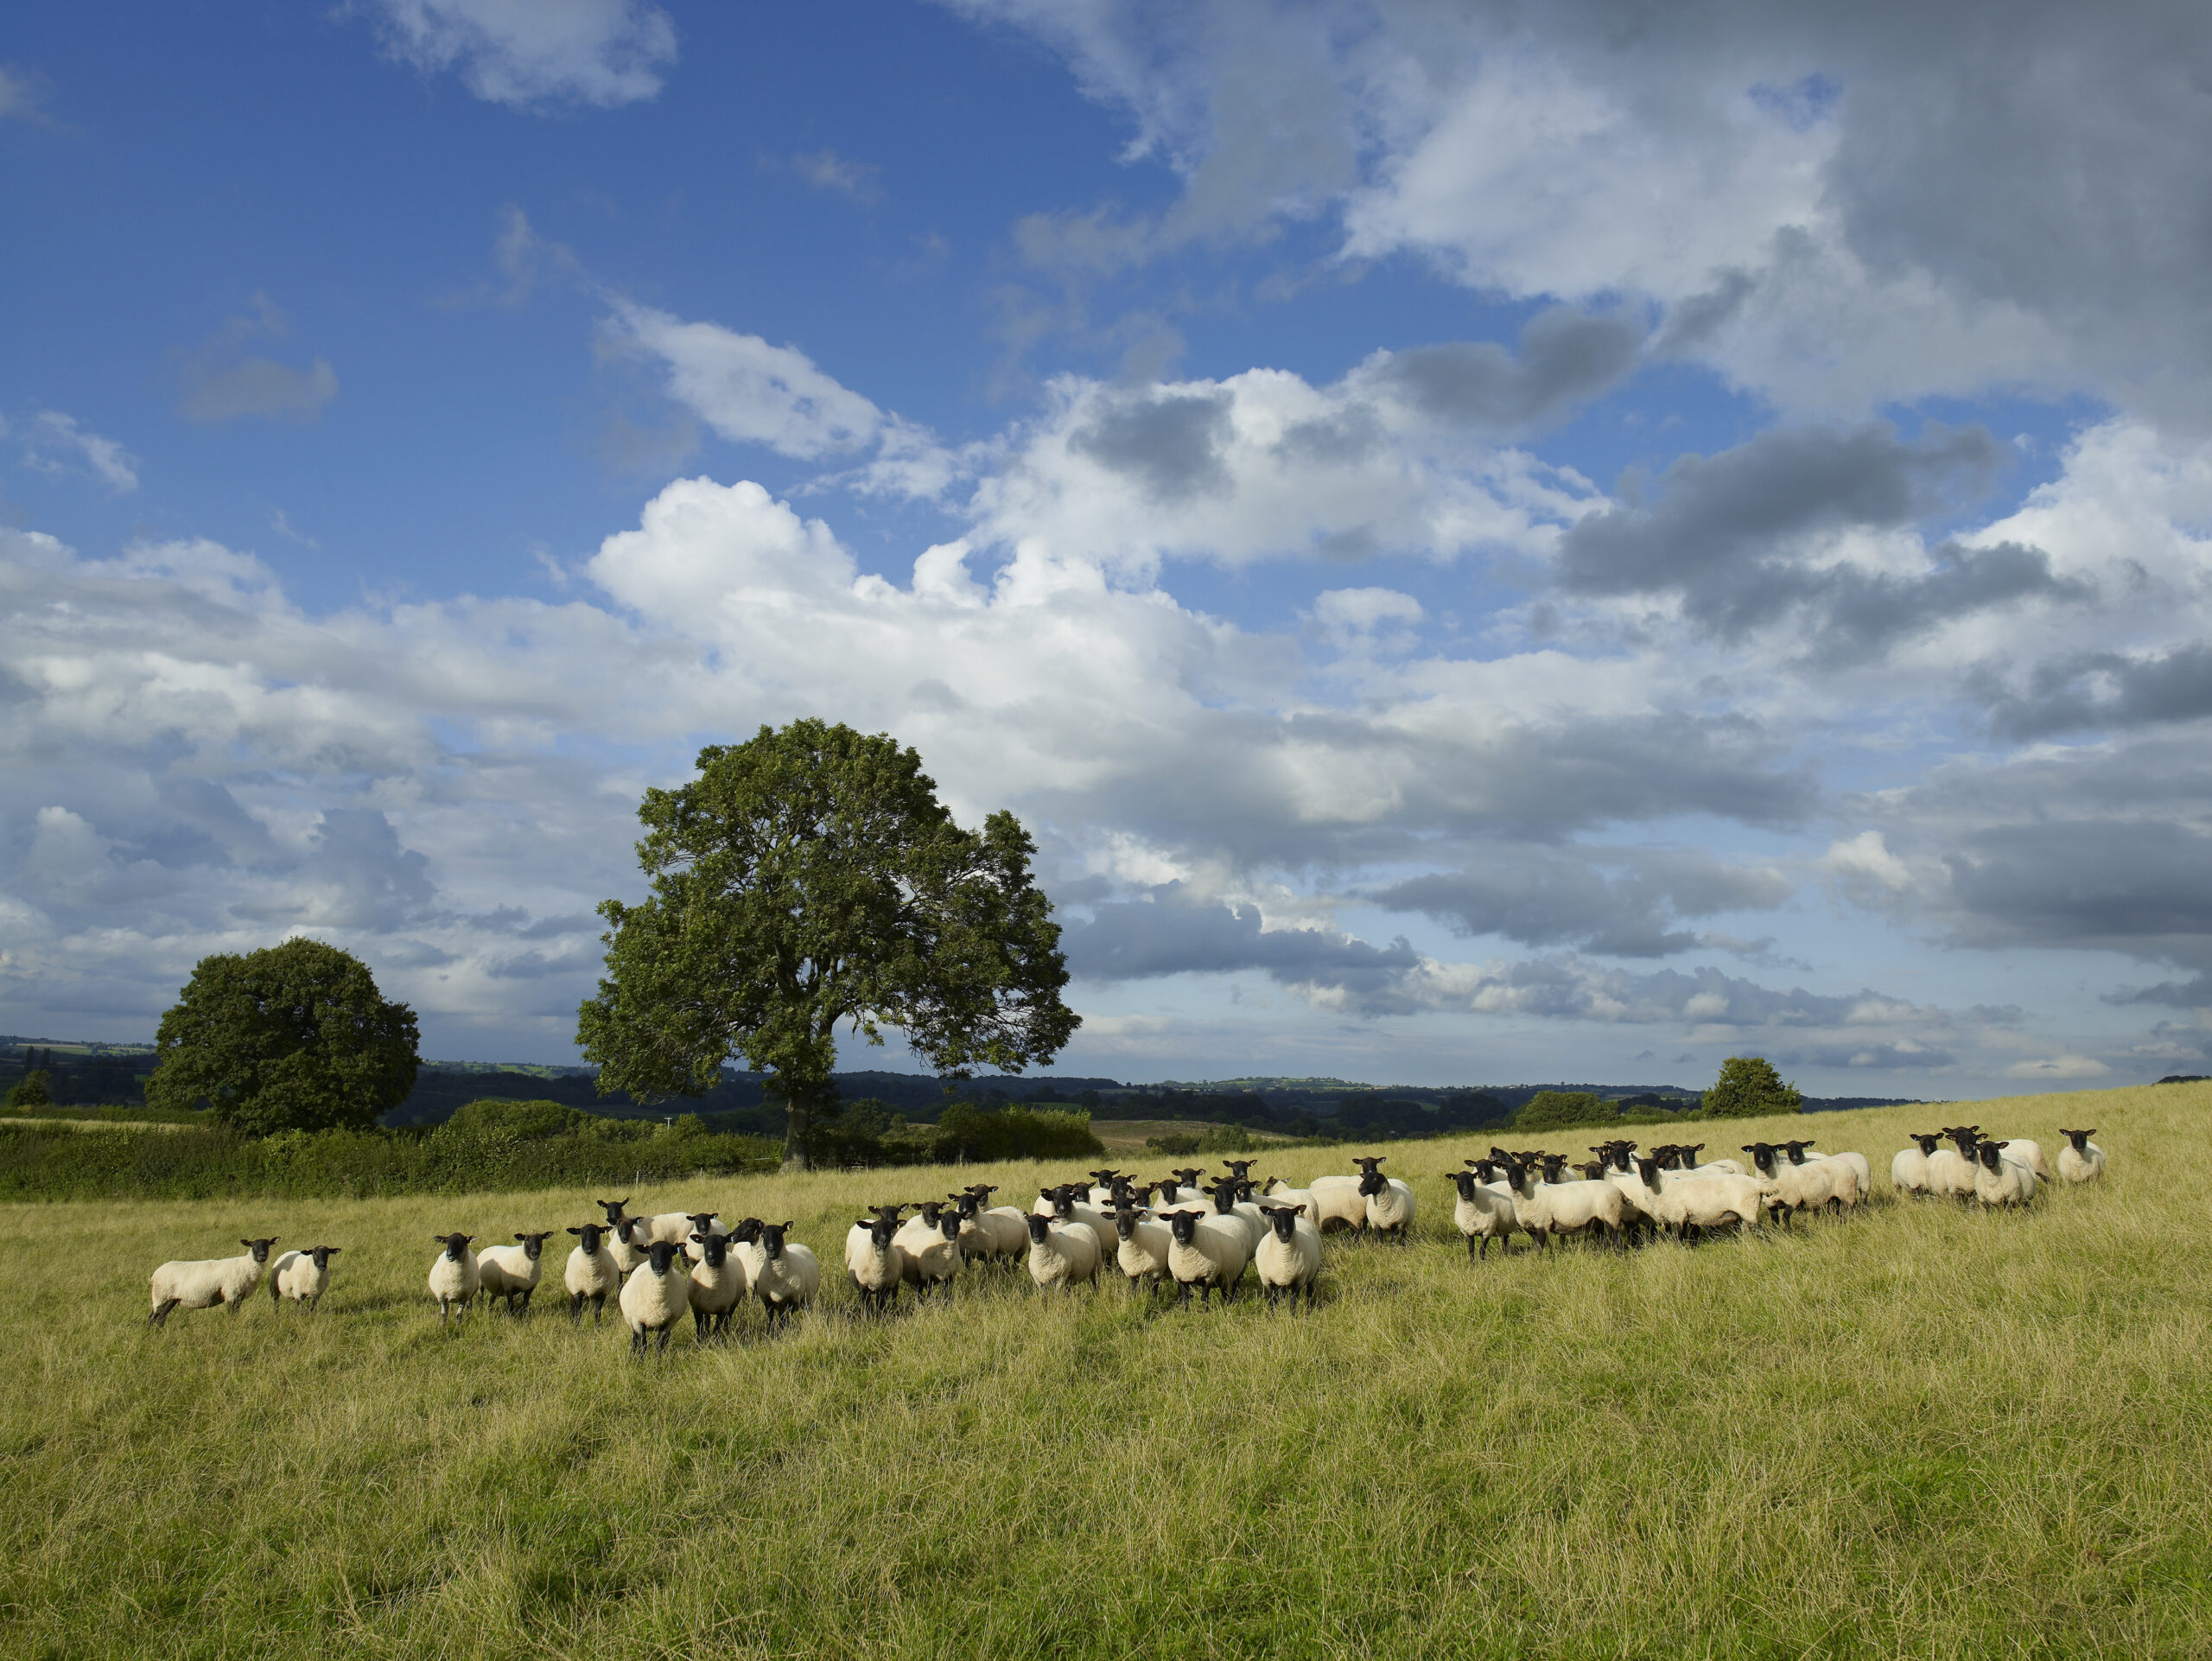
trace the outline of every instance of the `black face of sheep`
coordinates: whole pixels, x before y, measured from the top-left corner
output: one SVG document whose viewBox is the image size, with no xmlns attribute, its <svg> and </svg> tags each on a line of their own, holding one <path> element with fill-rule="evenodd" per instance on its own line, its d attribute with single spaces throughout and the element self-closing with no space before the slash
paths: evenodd
<svg viewBox="0 0 2212 1661">
<path fill-rule="evenodd" d="M 1241 1187 L 1232 1180 L 1224 1180 L 1207 1192 L 1213 1203 L 1217 1214 L 1229 1214 L 1241 1198 Z"/>
<path fill-rule="evenodd" d="M 1360 1167 L 1363 1174 L 1372 1175 L 1388 1156 L 1356 1157 L 1352 1162 Z"/>
<path fill-rule="evenodd" d="M 655 1276 L 666 1276 L 678 1248 L 674 1242 L 655 1241 L 647 1249 L 647 1257 L 651 1270 Z"/>
<path fill-rule="evenodd" d="M 957 1215 L 963 1221 L 975 1221 L 980 1214 L 981 1206 L 977 1196 L 970 1193 L 949 1196 L 955 1203 Z"/>
<path fill-rule="evenodd" d="M 712 1226 L 716 1216 L 714 1212 L 686 1214 L 687 1220 L 690 1222 L 696 1233 L 704 1234 L 713 1232 Z"/>
<path fill-rule="evenodd" d="M 1924 1157 L 1932 1155 L 1936 1150 L 1937 1144 L 1942 1140 L 1942 1133 L 1912 1133 L 1908 1138 L 1916 1144 Z"/>
<path fill-rule="evenodd" d="M 1363 1196 L 1380 1194 L 1388 1189 L 1389 1181 L 1377 1171 L 1370 1170 L 1363 1174 L 1357 1191 Z"/>
<path fill-rule="evenodd" d="M 1684 1145 L 1677 1149 L 1681 1158 L 1681 1163 L 1684 1169 L 1693 1168 L 1696 1162 L 1696 1157 L 1706 1144 Z"/>
<path fill-rule="evenodd" d="M 1272 1206 L 1262 1208 L 1275 1235 L 1280 1240 L 1287 1243 L 1293 1240 L 1297 1220 L 1303 1210 L 1303 1206 Z"/>
<path fill-rule="evenodd" d="M 1472 1200 L 1478 1181 L 1478 1173 L 1473 1170 L 1446 1174 L 1448 1178 L 1455 1186 L 1459 1198 L 1463 1200 Z"/>
<path fill-rule="evenodd" d="M 1806 1152 L 1815 1145 L 1812 1141 L 1793 1140 L 1780 1144 L 1794 1166 L 1806 1163 Z"/>
<path fill-rule="evenodd" d="M 791 1220 L 776 1224 L 762 1224 L 760 1227 L 760 1238 L 766 1257 L 772 1261 L 780 1259 L 784 1254 L 787 1232 L 795 1225 Z"/>
<path fill-rule="evenodd" d="M 1542 1156 L 1541 1161 L 1545 1182 L 1556 1185 L 1561 1181 L 1567 1162 L 1565 1155 L 1547 1154 Z"/>
<path fill-rule="evenodd" d="M 1120 1239 L 1129 1240 L 1134 1238 L 1140 1219 L 1133 1207 L 1124 1206 L 1116 1210 L 1114 1214 L 1116 1231 Z"/>
<path fill-rule="evenodd" d="M 339 1247 L 319 1245 L 308 1249 L 308 1254 L 316 1270 L 320 1271 L 327 1270 L 329 1258 L 344 1250 Z"/>
<path fill-rule="evenodd" d="M 703 1263 L 708 1268 L 719 1269 L 724 1266 L 727 1257 L 728 1241 L 727 1237 L 700 1231 L 694 1232 L 690 1238 L 693 1243 L 700 1245 Z"/>
<path fill-rule="evenodd" d="M 448 1260 L 459 1262 L 463 1251 L 474 1238 L 473 1235 L 456 1232 L 450 1235 L 435 1235 L 430 1237 L 443 1248 L 443 1256 Z"/>
<path fill-rule="evenodd" d="M 601 1235 L 606 1231 L 601 1225 L 587 1225 L 580 1227 L 571 1226 L 565 1231 L 578 1237 L 580 1247 L 588 1257 L 596 1257 L 601 1248 Z"/>
<path fill-rule="evenodd" d="M 2067 1137 L 2075 1152 L 2086 1154 L 2088 1140 L 2095 1134 L 2095 1130 L 2068 1130 L 2061 1128 L 2060 1134 Z"/>
<path fill-rule="evenodd" d="M 1256 1159 L 1236 1160 L 1224 1158 L 1222 1162 L 1234 1178 L 1242 1181 L 1247 1174 L 1251 1166 L 1256 1162 Z"/>
<path fill-rule="evenodd" d="M 1030 1238 L 1034 1243 L 1043 1243 L 1047 1238 L 1052 1219 L 1033 1212 L 1027 1215 L 1026 1220 Z"/>
<path fill-rule="evenodd" d="M 607 1225 L 610 1230 L 619 1225 L 626 1214 L 626 1198 L 613 1201 L 600 1200 L 594 1202 L 601 1206 L 606 1215 Z"/>
<path fill-rule="evenodd" d="M 544 1241 L 552 1231 L 515 1234 L 514 1238 L 523 1245 L 526 1259 L 535 1261 L 541 1260 Z"/>
<path fill-rule="evenodd" d="M 1759 1142 L 1743 1146 L 1741 1150 L 1752 1155 L 1755 1166 L 1762 1174 L 1772 1177 L 1775 1173 L 1775 1155 L 1778 1150 L 1775 1144 Z"/>
<path fill-rule="evenodd" d="M 1659 1187 L 1661 1168 L 1658 1160 L 1649 1156 L 1638 1155 L 1634 1161 L 1640 1178 L 1646 1187 L 1656 1191 Z"/>
<path fill-rule="evenodd" d="M 1195 1238 L 1195 1230 L 1203 1214 L 1194 1211 L 1179 1210 L 1170 1213 L 1167 1218 L 1173 1237 L 1177 1243 L 1186 1245 L 1190 1244 Z"/>
<path fill-rule="evenodd" d="M 758 1219 L 748 1217 L 730 1231 L 730 1238 L 741 1244 L 750 1244 L 760 1239 L 766 1225 Z"/>
<path fill-rule="evenodd" d="M 1993 1141 L 1984 1141 L 1978 1144 L 1974 1151 L 1983 1168 L 1993 1174 L 1999 1170 L 2003 1155 L 2001 1144 Z"/>
<path fill-rule="evenodd" d="M 988 1204 L 989 1195 L 997 1191 L 996 1185 L 977 1183 L 970 1185 L 967 1192 L 976 1198 L 979 1203 Z"/>
<path fill-rule="evenodd" d="M 1179 1186 L 1186 1187 L 1194 1187 L 1204 1172 L 1199 1168 L 1178 1168 L 1171 1169 L 1171 1174 L 1178 1179 Z"/>
<path fill-rule="evenodd" d="M 263 1239 L 253 1239 L 241 1238 L 241 1244 L 247 1248 L 256 1263 L 266 1263 L 271 1249 L 279 1237 L 270 1237 Z"/>
</svg>

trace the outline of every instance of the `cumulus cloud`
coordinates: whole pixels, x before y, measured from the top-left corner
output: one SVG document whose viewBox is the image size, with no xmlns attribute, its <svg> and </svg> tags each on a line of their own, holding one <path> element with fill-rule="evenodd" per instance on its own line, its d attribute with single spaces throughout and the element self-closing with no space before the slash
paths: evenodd
<svg viewBox="0 0 2212 1661">
<path fill-rule="evenodd" d="M 264 296 L 257 294 L 252 315 L 232 317 L 211 336 L 181 358 L 179 412 L 195 422 L 212 424 L 251 416 L 307 422 L 315 421 L 340 389 L 330 363 L 317 356 L 306 369 L 248 349 L 258 342 L 281 340 L 289 334 L 289 318 Z"/>
<path fill-rule="evenodd" d="M 572 102 L 608 107 L 652 99 L 676 57 L 677 36 L 669 14 L 648 0 L 371 0 L 385 45 L 393 55 L 428 71 L 455 70 L 477 97 L 519 109 Z"/>
</svg>

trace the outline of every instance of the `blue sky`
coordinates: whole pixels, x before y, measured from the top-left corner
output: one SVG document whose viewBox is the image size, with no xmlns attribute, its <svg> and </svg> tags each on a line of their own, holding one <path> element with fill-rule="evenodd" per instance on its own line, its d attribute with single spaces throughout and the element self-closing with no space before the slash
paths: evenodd
<svg viewBox="0 0 2212 1661">
<path fill-rule="evenodd" d="M 695 7 L 636 0 L 366 0 L 340 8 L 37 8 L 0 26 L 0 191 L 10 304 L 0 316 L 0 1028 L 143 1037 L 199 957 L 309 932 L 359 951 L 446 1057 L 563 1060 L 598 961 L 596 901 L 636 891 L 631 812 L 644 786 L 683 778 L 696 746 L 813 713 L 913 742 L 963 818 L 1012 806 L 1037 834 L 1087 1021 L 1063 1066 L 1143 1079 L 1280 1071 L 1414 1082 L 1574 1077 L 1702 1083 L 1727 1053 L 1764 1053 L 1816 1092 L 1948 1096 L 2205 1070 L 2212 918 L 2205 740 L 2212 442 L 2200 141 L 2212 140 L 2211 34 L 2187 8 L 1696 6 L 1202 3 Z"/>
</svg>

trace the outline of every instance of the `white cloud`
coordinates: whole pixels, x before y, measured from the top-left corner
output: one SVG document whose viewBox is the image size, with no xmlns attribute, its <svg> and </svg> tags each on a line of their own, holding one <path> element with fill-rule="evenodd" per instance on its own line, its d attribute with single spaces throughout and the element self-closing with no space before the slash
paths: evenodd
<svg viewBox="0 0 2212 1661">
<path fill-rule="evenodd" d="M 383 37 L 393 54 L 427 70 L 455 70 L 479 98 L 518 108 L 569 101 L 608 107 L 655 98 L 677 50 L 675 28 L 666 11 L 647 0 L 370 0 L 383 22 Z"/>
<path fill-rule="evenodd" d="M 13 119 L 40 123 L 46 119 L 36 85 L 31 78 L 12 66 L 0 64 L 0 120 Z"/>
<path fill-rule="evenodd" d="M 2064 1054 L 2018 1063 L 2005 1068 L 2005 1076 L 2012 1079 L 2066 1081 L 2106 1076 L 2111 1069 L 2103 1063 L 2088 1056 Z"/>
<path fill-rule="evenodd" d="M 257 342 L 282 340 L 289 334 L 289 319 L 264 294 L 254 295 L 252 316 L 234 316 L 180 360 L 180 412 L 193 421 L 211 424 L 251 416 L 312 423 L 339 391 L 338 380 L 328 361 L 318 356 L 305 369 L 247 349 Z"/>
<path fill-rule="evenodd" d="M 14 436 L 22 442 L 23 463 L 37 471 L 58 474 L 86 468 L 118 494 L 137 490 L 138 460 L 116 442 L 80 427 L 73 417 L 48 410 L 19 428 L 0 421 L 0 435 Z"/>
<path fill-rule="evenodd" d="M 866 207 L 881 199 L 880 169 L 872 164 L 856 162 L 828 148 L 816 151 L 795 152 L 785 161 L 791 172 L 814 188 L 843 195 Z"/>
</svg>

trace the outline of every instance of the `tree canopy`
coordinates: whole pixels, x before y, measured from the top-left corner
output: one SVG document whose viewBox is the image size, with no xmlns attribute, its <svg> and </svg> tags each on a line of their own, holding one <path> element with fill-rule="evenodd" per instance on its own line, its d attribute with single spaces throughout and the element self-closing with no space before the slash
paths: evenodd
<svg viewBox="0 0 2212 1661">
<path fill-rule="evenodd" d="M 298 937 L 273 948 L 204 958 L 162 1021 L 156 1039 L 156 1066 L 145 1087 L 146 1100 L 157 1108 L 210 1108 L 219 1121 L 256 1136 L 283 1130 L 365 1129 L 410 1093 L 418 1069 L 416 1018 L 410 1007 L 382 997 L 366 965 L 342 949 Z"/>
<path fill-rule="evenodd" d="M 1012 813 L 993 812 L 979 833 L 962 829 L 941 804 L 916 752 L 891 738 L 810 719 L 760 732 L 744 744 L 702 749 L 696 780 L 676 789 L 647 789 L 638 814 L 647 832 L 636 847 L 650 893 L 641 904 L 605 901 L 607 974 L 579 1011 L 578 1046 L 599 1067 L 600 1089 L 642 1096 L 703 1093 L 734 1059 L 769 1074 L 787 1115 L 786 1162 L 804 1168 L 812 1117 L 835 1108 L 836 1031 L 842 1023 L 878 1045 L 884 1026 L 897 1028 L 936 1072 L 961 1077 L 982 1065 L 1012 1072 L 1050 1061 L 1080 1023 L 1059 997 L 1068 978 L 1050 903 L 1031 879 L 1033 844 Z"/>
<path fill-rule="evenodd" d="M 1513 1117 L 1512 1129 L 1529 1131 L 1610 1123 L 1619 1118 L 1618 1109 L 1611 1103 L 1591 1092 L 1542 1091 L 1533 1095 Z"/>
<path fill-rule="evenodd" d="M 1722 1065 L 1716 1084 L 1702 1094 L 1704 1116 L 1713 1118 L 1736 1118 L 1799 1112 L 1803 1107 L 1803 1097 L 1793 1084 L 1785 1083 L 1772 1065 L 1762 1057 L 1728 1057 Z"/>
</svg>

